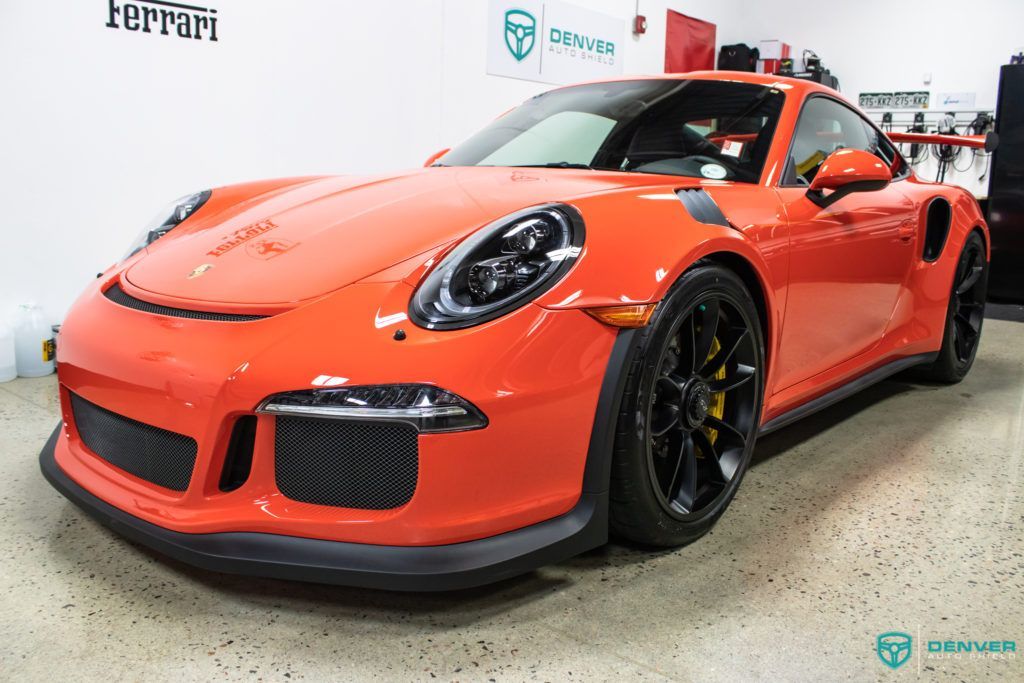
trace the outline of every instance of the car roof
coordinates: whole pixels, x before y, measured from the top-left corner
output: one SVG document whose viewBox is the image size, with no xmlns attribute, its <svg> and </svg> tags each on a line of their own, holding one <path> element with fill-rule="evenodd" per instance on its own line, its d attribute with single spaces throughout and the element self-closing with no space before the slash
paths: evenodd
<svg viewBox="0 0 1024 683">
<path fill-rule="evenodd" d="M 625 75 L 560 86 L 552 90 L 593 83 L 616 82 L 636 80 L 662 80 L 666 79 L 683 80 L 713 80 L 748 83 L 778 88 L 794 95 L 800 100 L 812 93 L 824 93 L 842 100 L 853 105 L 850 101 L 837 91 L 812 81 L 769 74 L 761 74 L 752 72 L 705 70 L 688 72 L 638 75 Z"/>
</svg>

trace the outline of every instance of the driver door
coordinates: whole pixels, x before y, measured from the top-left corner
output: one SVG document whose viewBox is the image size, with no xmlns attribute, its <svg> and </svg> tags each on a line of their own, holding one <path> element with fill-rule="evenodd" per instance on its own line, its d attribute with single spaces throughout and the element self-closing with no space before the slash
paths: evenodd
<svg viewBox="0 0 1024 683">
<path fill-rule="evenodd" d="M 778 389 L 785 389 L 871 350 L 882 338 L 906 281 L 915 251 L 916 215 L 913 205 L 893 182 L 881 190 L 851 193 L 823 210 L 806 197 L 806 188 L 827 156 L 840 147 L 871 151 L 891 166 L 894 178 L 905 173 L 905 163 L 877 130 L 851 108 L 826 96 L 813 96 L 806 101 L 798 121 L 783 180 L 777 190 L 790 224 L 790 273 L 788 294 L 777 362 Z"/>
</svg>

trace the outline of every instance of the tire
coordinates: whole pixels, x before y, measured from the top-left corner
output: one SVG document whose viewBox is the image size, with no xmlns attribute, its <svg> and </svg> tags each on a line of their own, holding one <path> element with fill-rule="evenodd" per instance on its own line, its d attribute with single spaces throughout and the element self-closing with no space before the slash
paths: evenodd
<svg viewBox="0 0 1024 683">
<path fill-rule="evenodd" d="M 958 383 L 967 375 L 973 364 L 980 341 L 984 312 L 989 270 L 984 241 L 978 232 L 972 232 L 966 240 L 956 267 L 948 305 L 943 338 L 938 357 L 932 364 L 918 369 L 915 375 L 924 380 L 950 384 Z"/>
<path fill-rule="evenodd" d="M 611 531 L 617 536 L 648 546 L 671 547 L 690 543 L 707 533 L 727 509 L 748 467 L 759 425 L 764 379 L 763 339 L 756 305 L 741 279 L 729 269 L 707 262 L 698 262 L 673 285 L 636 341 L 617 424 L 611 476 Z"/>
</svg>

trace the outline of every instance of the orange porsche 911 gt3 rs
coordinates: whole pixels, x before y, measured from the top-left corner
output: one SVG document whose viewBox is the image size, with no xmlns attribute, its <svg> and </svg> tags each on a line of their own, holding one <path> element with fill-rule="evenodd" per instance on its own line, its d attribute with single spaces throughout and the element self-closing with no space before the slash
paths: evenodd
<svg viewBox="0 0 1024 683">
<path fill-rule="evenodd" d="M 67 315 L 57 346 L 62 421 L 40 455 L 43 473 L 66 497 L 128 537 L 184 561 L 214 570 L 393 589 L 436 590 L 477 585 L 515 575 L 601 545 L 611 533 L 649 546 L 676 546 L 698 539 L 723 515 L 748 467 L 756 438 L 904 368 L 941 382 L 958 382 L 973 363 L 982 326 L 989 256 L 987 229 L 976 200 L 964 190 L 917 179 L 895 145 L 901 142 L 992 146 L 992 139 L 883 133 L 838 93 L 808 82 L 752 74 L 703 72 L 565 86 L 532 98 L 421 169 L 375 177 L 310 177 L 258 182 L 203 191 L 175 202 L 144 230 L 125 258 L 89 286 Z"/>
</svg>

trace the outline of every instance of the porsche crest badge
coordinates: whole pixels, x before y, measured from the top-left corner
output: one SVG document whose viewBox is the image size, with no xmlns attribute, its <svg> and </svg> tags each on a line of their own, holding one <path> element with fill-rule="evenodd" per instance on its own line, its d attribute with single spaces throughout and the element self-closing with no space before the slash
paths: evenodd
<svg viewBox="0 0 1024 683">
<path fill-rule="evenodd" d="M 194 269 L 187 275 L 187 279 L 194 279 L 203 275 L 204 273 L 213 268 L 213 264 L 203 264 L 198 266 Z"/>
</svg>

